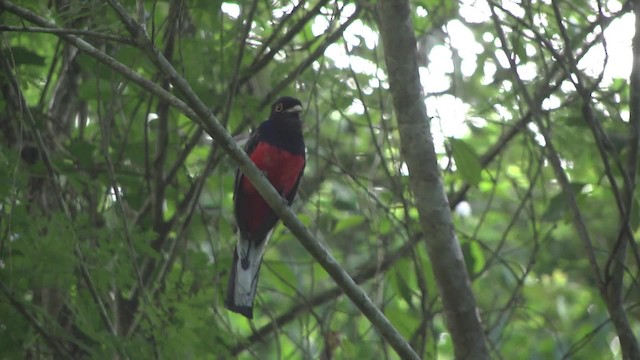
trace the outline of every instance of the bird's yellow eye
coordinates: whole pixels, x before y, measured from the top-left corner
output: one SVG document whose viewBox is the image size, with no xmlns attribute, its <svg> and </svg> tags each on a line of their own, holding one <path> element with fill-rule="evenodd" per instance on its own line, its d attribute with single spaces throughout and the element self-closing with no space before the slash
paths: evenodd
<svg viewBox="0 0 640 360">
<path fill-rule="evenodd" d="M 283 105 L 280 103 L 279 103 L 275 106 L 274 110 L 277 112 L 282 112 L 283 110 Z"/>
</svg>

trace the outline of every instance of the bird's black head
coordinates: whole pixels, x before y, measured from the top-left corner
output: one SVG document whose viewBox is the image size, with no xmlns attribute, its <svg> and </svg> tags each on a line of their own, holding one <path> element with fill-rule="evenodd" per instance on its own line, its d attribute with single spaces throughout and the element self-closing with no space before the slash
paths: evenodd
<svg viewBox="0 0 640 360">
<path fill-rule="evenodd" d="M 271 108 L 271 118 L 289 117 L 292 116 L 298 117 L 303 108 L 301 101 L 296 98 L 292 97 L 285 96 L 278 99 L 274 102 Z"/>
<path fill-rule="evenodd" d="M 270 118 L 261 124 L 260 129 L 260 133 L 263 141 L 276 146 L 293 154 L 305 156 L 305 148 L 302 130 L 302 122 L 300 116 L 302 109 L 302 104 L 300 100 L 292 97 L 281 97 L 273 103 L 271 110 Z"/>
</svg>

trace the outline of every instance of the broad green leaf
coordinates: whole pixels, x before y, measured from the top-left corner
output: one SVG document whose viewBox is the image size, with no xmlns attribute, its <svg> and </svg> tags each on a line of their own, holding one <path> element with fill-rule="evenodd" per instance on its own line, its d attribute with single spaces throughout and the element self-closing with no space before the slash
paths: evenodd
<svg viewBox="0 0 640 360">
<path fill-rule="evenodd" d="M 346 295 L 337 295 L 309 303 L 337 284 L 279 220 L 264 256 L 252 322 L 226 310 L 223 304 L 237 236 L 233 196 L 235 165 L 215 135 L 201 133 L 194 121 L 170 105 L 165 143 L 160 121 L 147 121 L 164 108 L 163 100 L 84 52 L 75 53 L 57 34 L 4 31 L 1 55 L 9 61 L 10 71 L 0 71 L 0 86 L 15 78 L 26 104 L 20 102 L 11 86 L 0 91 L 0 282 L 10 289 L 17 303 L 0 298 L 0 359 L 77 356 L 94 359 L 361 358 L 398 358 Z M 459 193 L 462 182 L 473 185 L 462 195 L 474 210 L 469 216 L 453 218 L 470 274 L 489 266 L 471 285 L 496 356 L 511 359 L 620 358 L 615 327 L 602 325 L 609 317 L 573 228 L 562 192 L 548 163 L 536 119 L 529 119 L 515 75 L 521 75 L 528 92 L 542 98 L 543 117 L 572 184 L 573 192 L 603 265 L 619 232 L 620 216 L 611 185 L 583 109 L 588 104 L 610 143 L 605 145 L 614 178 L 623 188 L 625 164 L 629 161 L 633 86 L 619 61 L 633 57 L 609 45 L 609 61 L 600 81 L 590 81 L 588 97 L 577 92 L 543 39 L 562 39 L 553 6 L 559 9 L 571 40 L 562 51 L 579 54 L 603 47 L 603 39 L 630 42 L 634 31 L 608 31 L 628 20 L 617 2 L 603 2 L 603 18 L 587 0 L 549 2 L 511 1 L 507 10 L 496 9 L 505 36 L 497 34 L 492 18 L 472 3 L 419 0 L 412 2 L 410 17 L 419 47 L 421 73 L 428 76 L 429 110 L 437 113 L 447 140 L 454 175 L 443 179 L 447 194 Z M 330 45 L 330 37 L 358 7 L 352 3 L 263 1 L 254 3 L 217 0 L 130 2 L 121 3 L 138 20 L 137 4 L 145 6 L 146 29 L 155 46 L 211 110 L 235 134 L 255 129 L 270 113 L 270 100 L 292 94 L 304 101 L 303 124 L 307 154 L 305 173 L 294 207 L 302 222 L 321 240 L 348 273 L 362 279 L 361 286 L 424 359 L 455 357 L 435 274 L 430 259 L 448 258 L 431 237 L 438 228 L 422 228 L 403 164 L 397 120 L 393 116 L 389 73 L 377 23 L 365 12 Z M 46 1 L 18 0 L 14 1 L 61 28 L 131 38 L 115 11 L 101 2 L 74 0 L 48 7 Z M 108 38 L 76 34 L 138 75 L 183 100 L 176 79 L 168 79 L 139 47 Z M 634 280 L 623 282 L 629 326 L 639 327 L 640 307 L 634 307 Z M 44 160 L 30 166 L 20 155 L 23 149 L 44 144 L 55 176 Z M 55 354 L 27 319 L 36 319 L 64 353 Z M 587 74 L 601 74 L 603 65 L 584 57 L 579 66 Z M 9 26 L 29 26 L 22 17 L 5 11 L 0 22 Z M 160 235 L 179 245 L 156 252 L 151 245 Z M 156 283 L 167 250 L 176 255 L 160 283 Z M 629 221 L 634 230 L 640 228 L 640 206 L 636 200 Z M 499 151 L 483 170 L 479 163 L 491 148 Z M 116 179 L 104 164 L 103 145 L 108 150 Z M 517 58 L 515 70 L 505 64 L 504 51 Z M 123 205 L 114 200 L 111 187 L 120 188 Z M 125 236 L 125 224 L 134 244 L 133 255 Z M 147 291 L 138 292 L 138 274 L 142 276 Z M 138 321 L 138 329 L 127 335 L 130 320 Z M 263 55 L 279 47 L 276 57 L 267 61 Z M 339 334 L 338 344 L 327 343 L 332 334 Z M 260 330 L 261 340 L 248 342 Z M 459 130 L 457 116 L 467 121 Z M 162 149 L 165 161 L 155 161 Z M 231 349 L 249 347 L 233 355 Z M 89 276 L 78 265 L 82 259 Z M 242 38 L 249 24 L 249 39 Z M 389 259 L 390 267 L 377 267 Z"/>
<path fill-rule="evenodd" d="M 295 273 L 291 267 L 292 265 L 279 261 L 264 261 L 263 265 L 269 270 L 265 272 L 265 285 L 268 281 L 269 286 L 275 286 L 277 290 L 284 293 L 289 296 L 294 296 L 298 283 Z"/>
<path fill-rule="evenodd" d="M 9 49 L 3 49 L 0 54 L 6 58 L 9 59 L 10 63 L 17 65 L 32 65 L 41 66 L 45 65 L 45 58 L 34 51 L 24 47 L 20 46 L 16 46 Z"/>
<path fill-rule="evenodd" d="M 396 267 L 393 272 L 394 274 L 394 281 L 396 289 L 400 295 L 411 308 L 413 308 L 412 292 L 403 274 L 405 274 L 404 271 L 400 271 L 398 267 Z M 409 268 L 405 266 L 402 268 L 406 269 Z"/>
<path fill-rule="evenodd" d="M 349 229 L 354 228 L 363 223 L 367 219 L 361 215 L 352 215 L 338 221 L 333 231 L 333 234 L 337 234 L 341 232 Z"/>
<path fill-rule="evenodd" d="M 551 198 L 547 207 L 542 217 L 543 220 L 551 222 L 559 221 L 561 219 L 567 214 L 568 209 L 566 196 L 562 191 Z M 577 198 L 583 188 L 587 184 L 581 183 L 570 183 L 571 190 Z"/>
<path fill-rule="evenodd" d="M 91 167 L 94 163 L 93 154 L 96 149 L 95 145 L 81 139 L 73 139 L 67 148 L 72 155 L 78 162 L 82 168 L 87 169 Z"/>
<path fill-rule="evenodd" d="M 478 156 L 472 147 L 464 140 L 453 138 L 449 138 L 449 143 L 451 144 L 453 155 L 456 165 L 456 172 L 459 172 L 462 178 L 471 185 L 477 185 L 481 179 L 481 172 L 482 168 Z"/>
<path fill-rule="evenodd" d="M 481 247 L 476 241 L 467 241 L 462 244 L 462 249 L 466 266 L 468 271 L 470 275 L 477 273 L 482 270 L 485 264 L 485 257 Z"/>
</svg>

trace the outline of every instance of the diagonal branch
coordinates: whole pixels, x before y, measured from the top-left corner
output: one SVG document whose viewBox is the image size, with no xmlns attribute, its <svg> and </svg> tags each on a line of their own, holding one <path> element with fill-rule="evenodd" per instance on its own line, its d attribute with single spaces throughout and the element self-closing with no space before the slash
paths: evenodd
<svg viewBox="0 0 640 360">
<path fill-rule="evenodd" d="M 59 179 L 58 174 L 53 164 L 50 156 L 44 143 L 43 137 L 33 115 L 30 110 L 22 93 L 17 79 L 10 70 L 11 67 L 6 58 L 0 56 L 0 68 L 6 71 L 6 75 L 11 85 L 14 89 L 17 95 L 20 108 L 25 109 L 24 114 L 26 121 L 32 132 L 48 174 L 56 190 L 56 195 L 55 199 L 63 213 L 70 218 L 70 210 L 64 198 Z M 100 316 L 105 326 L 112 334 L 116 333 L 114 326 L 110 319 L 103 301 L 99 295 L 91 276 L 79 244 L 75 241 L 74 246 L 74 253 L 78 260 L 78 264 L 80 272 L 93 299 L 98 306 Z M 72 228 L 74 238 L 78 238 L 74 228 Z"/>
<path fill-rule="evenodd" d="M 115 42 L 128 45 L 134 45 L 134 43 L 129 39 L 114 35 L 87 30 L 71 29 L 63 29 L 43 27 L 12 26 L 8 25 L 0 25 L 0 32 L 10 32 L 33 33 L 63 34 L 78 35 Z"/>
<path fill-rule="evenodd" d="M 544 44 L 549 51 L 553 53 L 553 58 L 544 67 L 549 69 L 546 76 L 539 82 L 541 85 L 535 92 L 534 102 L 539 109 L 542 102 L 558 89 L 565 80 L 569 77 L 570 73 L 563 65 L 563 61 L 568 55 L 571 49 L 567 49 L 561 53 L 555 51 L 551 42 L 534 28 L 511 12 L 492 1 L 488 1 L 490 5 L 501 10 L 511 18 L 519 25 L 524 27 L 533 33 L 536 40 Z M 583 44 L 574 56 L 576 62 L 580 61 L 601 39 L 605 29 L 616 19 L 628 12 L 626 6 L 613 16 L 600 19 L 597 23 L 591 24 L 588 28 L 581 32 L 579 38 Z M 526 113 L 505 132 L 501 136 L 487 152 L 480 157 L 480 162 L 483 169 L 499 155 L 513 139 L 521 132 L 527 129 L 526 125 L 532 121 L 532 109 L 527 109 Z M 465 183 L 453 194 L 449 198 L 452 203 L 457 203 L 463 200 L 472 185 Z M 588 35 L 594 30 L 595 24 L 599 24 L 602 30 L 594 39 L 588 39 Z"/>
<path fill-rule="evenodd" d="M 557 152 L 552 142 L 548 126 L 542 121 L 539 107 L 535 104 L 524 83 L 518 75 L 515 59 L 507 44 L 507 40 L 495 10 L 494 6 L 490 5 L 491 14 L 498 35 L 501 41 L 503 50 L 508 60 L 520 94 L 529 108 L 544 138 L 547 152 L 547 158 L 553 169 L 565 197 L 566 202 L 572 214 L 575 229 L 585 249 L 587 258 L 590 263 L 597 285 L 619 337 L 624 358 L 635 359 L 640 358 L 640 348 L 628 321 L 626 313 L 622 305 L 621 292 L 611 294 L 611 286 L 601 272 L 596 257 L 591 237 L 586 226 L 585 220 L 577 203 L 576 198 Z M 569 59 L 569 66 L 573 65 L 572 71 L 576 72 L 575 76 L 579 79 L 574 84 L 578 92 L 583 98 L 583 113 L 588 119 L 590 111 L 589 96 L 580 81 L 580 76 L 573 62 Z M 555 14 L 561 28 L 560 13 L 556 2 L 553 2 Z M 640 2 L 636 2 L 636 18 L 640 10 Z M 626 216 L 624 206 L 620 210 L 622 217 Z M 606 166 L 606 156 L 602 154 Z M 619 206 L 621 200 L 616 197 Z"/>
<path fill-rule="evenodd" d="M 245 51 L 256 11 L 257 10 L 258 0 L 254 0 L 245 19 L 245 23 L 237 53 L 236 59 L 227 91 L 227 94 L 222 114 L 222 123 L 225 127 L 227 126 L 231 110 L 238 88 L 238 79 Z"/>
<path fill-rule="evenodd" d="M 603 288 L 603 281 L 595 253 L 592 241 L 579 208 L 574 194 L 557 152 L 551 141 L 546 125 L 540 120 L 540 108 L 536 103 L 517 72 L 517 66 L 514 57 L 508 47 L 508 43 L 504 32 L 501 25 L 494 6 L 490 4 L 491 15 L 499 38 L 501 40 L 502 48 L 509 62 L 516 84 L 521 95 L 532 113 L 532 117 L 538 126 L 541 132 L 544 137 L 547 150 L 547 157 L 556 174 L 556 177 L 565 195 L 567 204 L 573 215 L 574 226 L 583 244 L 588 259 L 592 268 L 599 289 Z"/>
<path fill-rule="evenodd" d="M 253 75 L 268 65 L 277 53 L 283 49 L 285 45 L 289 43 L 299 32 L 303 30 L 307 23 L 317 15 L 328 0 L 321 0 L 296 23 L 292 26 L 290 28 L 284 36 L 274 45 L 269 47 L 270 51 L 266 54 L 260 57 L 257 57 L 252 63 L 246 75 L 241 78 L 238 82 L 240 84 L 247 82 Z M 286 16 L 281 20 L 279 25 L 273 32 L 271 36 L 266 40 L 258 53 L 261 54 L 273 41 L 276 35 L 280 34 L 280 30 L 288 21 L 294 13 L 304 5 L 304 2 L 302 2 L 297 6 Z"/>
<path fill-rule="evenodd" d="M 70 355 L 69 351 L 62 346 L 57 339 L 49 334 L 44 327 L 36 317 L 28 311 L 22 303 L 12 293 L 10 289 L 6 287 L 4 283 L 0 282 L 0 289 L 6 298 L 11 304 L 33 327 L 36 331 L 45 341 L 53 352 L 54 353 L 64 357 Z"/>
<path fill-rule="evenodd" d="M 259 191 L 291 230 L 354 302 L 372 322 L 378 330 L 403 358 L 417 358 L 414 352 L 383 315 L 368 298 L 323 246 L 318 243 L 311 234 L 298 220 L 285 203 L 237 145 L 203 103 L 197 98 L 184 79 L 179 76 L 175 70 L 149 41 L 145 34 L 122 10 L 121 16 L 132 25 L 134 37 L 151 56 L 161 70 L 167 75 L 174 86 L 184 94 L 192 108 L 163 89 L 97 49 L 76 36 L 65 34 L 58 34 L 59 37 L 75 46 L 108 66 L 161 99 L 168 102 L 204 128 L 229 155 L 238 163 L 241 169 L 257 187 Z M 57 28 L 53 24 L 30 11 L 5 0 L 0 0 L 0 7 L 40 26 L 50 28 Z M 116 8 L 123 10 L 118 4 L 112 2 Z"/>
<path fill-rule="evenodd" d="M 207 126 L 211 130 L 209 134 L 232 159 L 236 162 L 240 169 L 250 180 L 265 200 L 293 233 L 345 292 L 354 303 L 372 323 L 401 357 L 415 359 L 419 358 L 404 339 L 364 292 L 342 268 L 333 257 L 302 223 L 295 215 L 285 201 L 277 192 L 266 178 L 262 172 L 258 170 L 245 153 L 235 142 L 231 136 L 207 107 L 198 97 L 185 79 L 179 75 L 173 67 L 152 43 L 143 28 L 139 26 L 122 5 L 117 0 L 107 0 L 140 48 L 169 80 L 183 95 L 186 101 Z"/>
<path fill-rule="evenodd" d="M 263 107 L 270 103 L 275 96 L 283 90 L 319 58 L 323 55 L 327 47 L 335 42 L 341 37 L 343 33 L 355 20 L 359 18 L 361 10 L 361 7 L 357 7 L 353 14 L 336 30 L 325 38 L 324 42 L 319 46 L 303 61 L 295 68 L 291 71 L 287 77 L 273 87 L 273 88 L 265 97 L 260 106 Z"/>
<path fill-rule="evenodd" d="M 268 335 L 294 320 L 300 315 L 309 312 L 315 307 L 323 304 L 335 299 L 343 294 L 343 289 L 338 286 L 325 290 L 317 294 L 305 301 L 297 304 L 273 319 L 272 321 L 256 330 L 250 336 L 234 346 L 231 350 L 231 354 L 235 356 L 256 342 L 264 341 Z M 375 275 L 385 271 L 393 266 L 397 260 L 401 259 L 411 252 L 415 245 L 419 243 L 423 237 L 423 233 L 418 233 L 411 239 L 401 247 L 385 257 L 380 263 L 368 262 L 360 268 L 352 278 L 356 283 L 361 284 L 373 278 Z"/>
<path fill-rule="evenodd" d="M 192 120 L 200 125 L 208 131 L 210 130 L 206 123 L 202 122 L 195 112 L 183 101 L 179 99 L 153 82 L 145 78 L 127 66 L 101 51 L 77 36 L 61 33 L 56 35 L 119 73 L 152 94 L 163 100 L 168 102 Z M 26 20 L 45 28 L 57 29 L 56 25 L 25 8 L 18 6 L 7 0 L 0 0 L 0 8 L 8 11 Z"/>
</svg>

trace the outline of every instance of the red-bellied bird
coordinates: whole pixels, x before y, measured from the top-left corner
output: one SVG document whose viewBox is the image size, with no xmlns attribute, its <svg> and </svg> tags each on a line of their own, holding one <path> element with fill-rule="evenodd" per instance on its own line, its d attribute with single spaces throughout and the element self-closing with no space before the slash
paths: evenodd
<svg viewBox="0 0 640 360">
<path fill-rule="evenodd" d="M 235 214 L 238 227 L 238 237 L 228 284 L 225 305 L 229 310 L 241 314 L 250 319 L 253 317 L 253 303 L 255 298 L 260 266 L 265 249 L 278 217 L 249 180 L 238 170 L 236 174 L 234 198 Z M 272 105 L 270 116 L 251 135 L 245 147 L 245 151 L 257 167 L 262 171 L 273 186 L 290 205 L 295 197 L 305 166 L 305 147 L 300 116 L 302 104 L 298 99 L 291 97 L 281 97 Z"/>
</svg>

